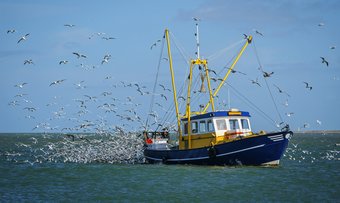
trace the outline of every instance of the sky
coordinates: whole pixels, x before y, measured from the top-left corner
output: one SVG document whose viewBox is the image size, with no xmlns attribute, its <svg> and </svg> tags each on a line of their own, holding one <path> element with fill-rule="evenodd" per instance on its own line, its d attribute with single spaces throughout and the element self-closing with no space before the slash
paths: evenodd
<svg viewBox="0 0 340 203">
<path fill-rule="evenodd" d="M 187 77 L 188 66 L 187 61 L 195 57 L 196 46 L 194 17 L 199 18 L 200 53 L 202 59 L 208 59 L 208 67 L 219 74 L 211 77 L 223 77 L 232 60 L 244 42 L 244 34 L 254 36 L 253 41 L 248 47 L 235 67 L 236 73 L 231 74 L 216 100 L 219 111 L 231 107 L 250 112 L 253 130 L 276 130 L 275 123 L 286 122 L 294 130 L 340 130 L 339 108 L 340 92 L 340 43 L 339 38 L 340 2 L 335 0 L 321 1 L 314 0 L 288 1 L 234 1 L 230 0 L 144 1 L 123 0 L 119 1 L 25 1 L 1 0 L 0 5 L 0 93 L 0 132 L 86 132 L 114 130 L 118 127 L 132 131 L 141 130 L 147 121 L 151 125 L 150 129 L 156 129 L 158 124 L 175 125 L 174 112 L 169 110 L 173 103 L 172 93 L 165 89 L 172 88 L 166 48 L 163 37 L 165 28 L 170 30 L 171 46 L 177 86 L 179 91 Z M 206 102 L 207 94 L 203 94 L 192 102 L 193 109 Z M 198 76 L 193 90 L 197 93 L 201 85 Z M 270 77 L 264 78 L 262 71 L 274 72 Z M 321 62 L 323 56 L 329 65 Z M 87 57 L 77 57 L 76 52 Z M 28 33 L 26 39 L 17 42 Z M 258 81 L 260 86 L 251 81 Z M 185 112 L 182 106 L 181 113 Z"/>
</svg>

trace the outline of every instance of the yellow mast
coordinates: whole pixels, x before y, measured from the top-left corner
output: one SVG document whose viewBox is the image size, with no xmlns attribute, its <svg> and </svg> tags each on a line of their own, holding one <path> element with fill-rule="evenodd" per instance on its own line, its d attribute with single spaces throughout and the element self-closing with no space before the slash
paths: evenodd
<svg viewBox="0 0 340 203">
<path fill-rule="evenodd" d="M 174 73 L 173 69 L 172 58 L 170 46 L 169 34 L 169 30 L 167 29 L 166 28 L 165 33 L 167 43 L 167 47 L 168 53 L 169 63 L 171 75 L 172 81 L 172 86 L 174 98 L 175 107 L 176 111 L 176 115 L 178 128 L 179 136 L 179 140 L 182 140 L 182 131 L 180 125 L 180 117 L 179 113 L 177 97 L 177 93 L 175 84 Z"/>
<path fill-rule="evenodd" d="M 241 50 L 233 62 L 231 66 L 223 79 L 213 94 L 213 97 L 215 97 L 220 90 L 222 86 L 223 86 L 225 82 L 232 70 L 235 66 L 236 64 L 239 60 L 244 51 L 249 44 L 252 40 L 252 36 L 248 36 L 246 41 Z M 211 100 L 206 104 L 206 105 L 202 112 L 200 113 L 205 113 L 207 110 L 210 104 L 214 105 L 213 104 Z"/>
</svg>

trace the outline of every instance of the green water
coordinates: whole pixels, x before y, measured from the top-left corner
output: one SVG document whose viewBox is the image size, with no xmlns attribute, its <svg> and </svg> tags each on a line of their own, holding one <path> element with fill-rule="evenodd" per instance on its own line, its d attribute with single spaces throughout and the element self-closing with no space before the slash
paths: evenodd
<svg viewBox="0 0 340 203">
<path fill-rule="evenodd" d="M 60 137 L 53 138 L 43 138 L 41 134 L 30 135 L 26 134 L 0 134 L 0 194 L 1 202 L 23 202 L 56 201 L 61 202 L 80 201 L 137 202 L 272 202 L 339 202 L 340 196 L 340 177 L 339 173 L 340 161 L 339 151 L 340 135 L 331 134 L 327 135 L 304 134 L 294 136 L 279 167 L 222 167 L 178 165 L 148 165 L 139 161 L 126 163 L 100 163 L 96 161 L 83 162 L 85 153 L 77 154 L 80 160 L 64 161 L 68 159 L 48 159 L 53 155 L 49 153 L 40 153 L 42 148 L 47 151 L 52 142 L 60 142 Z M 31 144 L 34 140 L 30 137 L 35 137 L 39 143 Z M 22 146 L 22 144 L 29 144 L 29 146 Z"/>
</svg>

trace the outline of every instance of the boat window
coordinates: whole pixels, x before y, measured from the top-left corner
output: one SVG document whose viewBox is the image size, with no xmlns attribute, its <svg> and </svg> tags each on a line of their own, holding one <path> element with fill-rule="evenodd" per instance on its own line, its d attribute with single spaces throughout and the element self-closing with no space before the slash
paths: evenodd
<svg viewBox="0 0 340 203">
<path fill-rule="evenodd" d="M 191 126 L 192 133 L 197 133 L 198 131 L 198 124 L 199 123 L 195 122 L 190 123 L 193 125 L 191 125 L 192 127 Z"/>
<path fill-rule="evenodd" d="M 241 119 L 241 123 L 242 129 L 250 129 L 248 119 Z"/>
<path fill-rule="evenodd" d="M 239 124 L 237 119 L 230 119 L 229 122 L 230 126 L 230 130 L 234 130 L 239 129 Z"/>
<path fill-rule="evenodd" d="M 184 123 L 184 134 L 188 134 L 188 123 Z"/>
<path fill-rule="evenodd" d="M 225 119 L 218 119 L 217 121 L 216 119 L 217 130 L 226 130 L 227 128 Z"/>
<path fill-rule="evenodd" d="M 208 130 L 208 132 L 210 132 L 214 131 L 214 128 L 212 120 L 208 120 L 207 124 Z"/>
<path fill-rule="evenodd" d="M 199 124 L 199 132 L 206 132 L 206 121 L 200 121 Z"/>
</svg>

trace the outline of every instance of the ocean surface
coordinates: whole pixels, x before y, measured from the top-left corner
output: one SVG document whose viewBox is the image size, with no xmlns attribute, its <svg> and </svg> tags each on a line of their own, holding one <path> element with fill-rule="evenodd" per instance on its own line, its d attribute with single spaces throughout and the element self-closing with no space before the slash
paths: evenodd
<svg viewBox="0 0 340 203">
<path fill-rule="evenodd" d="M 240 166 L 234 167 L 178 165 L 152 165 L 144 163 L 141 138 L 136 135 L 127 134 L 121 138 L 111 135 L 79 135 L 47 134 L 0 134 L 0 202 L 44 202 L 48 201 L 67 202 L 75 201 L 96 202 L 104 201 L 113 202 L 340 202 L 340 134 L 295 134 L 291 141 L 279 167 L 268 167 Z"/>
</svg>

